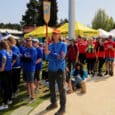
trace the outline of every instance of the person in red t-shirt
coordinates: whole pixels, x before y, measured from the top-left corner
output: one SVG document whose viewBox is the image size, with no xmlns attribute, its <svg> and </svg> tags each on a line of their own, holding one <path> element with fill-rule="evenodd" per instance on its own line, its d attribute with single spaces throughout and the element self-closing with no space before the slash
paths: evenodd
<svg viewBox="0 0 115 115">
<path fill-rule="evenodd" d="M 95 69 L 96 55 L 96 49 L 95 45 L 93 41 L 93 39 L 90 39 L 89 38 L 88 43 L 86 51 L 87 65 L 88 74 L 90 75 L 91 73 L 94 77 Z"/>
<path fill-rule="evenodd" d="M 105 75 L 109 75 L 108 74 L 112 76 L 113 76 L 113 70 L 114 64 L 115 50 L 115 43 L 112 39 L 112 36 L 109 36 L 108 41 L 106 41 L 104 42 L 105 56 L 106 67 L 106 71 Z"/>
<path fill-rule="evenodd" d="M 78 60 L 78 56 L 79 52 L 78 54 L 78 49 L 76 45 L 74 40 L 73 39 L 69 42 L 71 42 L 69 46 L 68 47 L 67 55 L 67 59 L 69 71 L 71 71 L 71 70 L 74 66 L 77 60 Z"/>
<path fill-rule="evenodd" d="M 79 55 L 79 59 L 80 63 L 84 64 L 86 59 L 86 53 L 87 43 L 86 39 L 81 39 L 78 41 L 78 45 Z"/>
<path fill-rule="evenodd" d="M 104 49 L 104 45 L 103 41 L 101 37 L 99 37 L 97 42 L 96 49 L 97 56 L 98 66 L 98 76 L 102 76 L 102 68 L 105 61 L 105 54 Z"/>
</svg>

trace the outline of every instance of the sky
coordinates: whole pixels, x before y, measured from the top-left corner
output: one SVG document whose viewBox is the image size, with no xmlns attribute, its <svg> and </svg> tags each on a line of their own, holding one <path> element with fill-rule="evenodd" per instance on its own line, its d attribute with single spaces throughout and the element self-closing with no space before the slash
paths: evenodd
<svg viewBox="0 0 115 115">
<path fill-rule="evenodd" d="M 100 8 L 105 9 L 106 13 L 110 16 L 112 16 L 115 21 L 115 0 L 75 0 L 75 20 L 79 21 L 79 22 L 87 25 L 91 25 L 92 20 L 95 15 L 96 11 Z M 6 23 L 19 23 L 21 20 L 23 14 L 25 13 L 26 9 L 26 4 L 30 1 L 28 0 L 0 0 L 0 24 L 1 22 Z M 70 0 L 57 0 L 58 4 L 58 22 L 60 19 L 64 19 L 67 18 L 68 20 L 68 8 L 69 10 L 68 1 Z"/>
</svg>

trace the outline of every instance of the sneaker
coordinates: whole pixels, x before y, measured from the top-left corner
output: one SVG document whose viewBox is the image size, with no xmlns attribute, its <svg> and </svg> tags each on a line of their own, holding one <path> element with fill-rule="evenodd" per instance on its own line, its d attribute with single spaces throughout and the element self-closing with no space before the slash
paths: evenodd
<svg viewBox="0 0 115 115">
<path fill-rule="evenodd" d="M 111 72 L 108 74 L 112 77 L 113 76 L 113 72 Z"/>
<path fill-rule="evenodd" d="M 35 88 L 35 93 L 36 95 L 39 91 L 39 89 L 37 88 Z"/>
<path fill-rule="evenodd" d="M 17 94 L 15 93 L 13 93 L 12 96 L 13 99 L 16 99 L 17 98 Z"/>
<path fill-rule="evenodd" d="M 100 73 L 99 73 L 96 75 L 101 77 L 104 76 Z"/>
<path fill-rule="evenodd" d="M 8 109 L 8 105 L 2 105 L 1 107 L 0 105 L 0 110 L 3 110 Z"/>
<path fill-rule="evenodd" d="M 104 76 L 108 75 L 108 73 L 107 71 L 104 75 L 106 75 Z"/>
<path fill-rule="evenodd" d="M 14 101 L 10 100 L 8 101 L 8 105 L 12 104 L 13 102 Z"/>
<path fill-rule="evenodd" d="M 34 102 L 36 100 L 34 98 L 30 98 L 29 103 L 29 104 Z"/>
<path fill-rule="evenodd" d="M 52 110 L 58 107 L 57 104 L 51 104 L 45 109 L 48 110 Z"/>
<path fill-rule="evenodd" d="M 61 108 L 54 114 L 57 115 L 64 115 L 65 111 L 66 110 Z"/>
</svg>

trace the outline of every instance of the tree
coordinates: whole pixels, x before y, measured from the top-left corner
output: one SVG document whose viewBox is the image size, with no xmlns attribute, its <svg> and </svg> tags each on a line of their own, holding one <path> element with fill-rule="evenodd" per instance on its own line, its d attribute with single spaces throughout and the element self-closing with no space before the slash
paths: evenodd
<svg viewBox="0 0 115 115">
<path fill-rule="evenodd" d="M 22 16 L 22 19 L 21 24 L 24 25 L 28 26 L 29 24 L 29 26 L 32 25 L 30 26 L 38 25 L 38 21 L 39 11 L 39 2 L 36 0 L 30 0 L 30 1 L 27 5 L 27 9 L 25 13 L 26 14 Z"/>
<path fill-rule="evenodd" d="M 27 5 L 27 9 L 25 13 L 26 14 L 22 16 L 21 26 L 22 25 L 31 26 L 38 25 L 36 26 L 41 26 L 45 24 L 43 16 L 43 1 L 45 0 L 37 0 L 39 1 L 35 0 L 30 0 L 30 1 Z M 51 26 L 56 26 L 57 24 L 57 10 L 58 12 L 57 8 L 57 4 L 56 0 L 50 0 L 51 2 L 51 15 L 50 20 L 48 25 Z"/>
<path fill-rule="evenodd" d="M 65 23 L 68 23 L 68 19 L 60 19 L 60 21 L 57 25 L 57 27 L 58 27 Z"/>
<path fill-rule="evenodd" d="M 101 9 L 99 9 L 94 17 L 93 21 L 92 22 L 92 27 L 96 29 L 102 28 L 103 29 L 108 31 L 112 29 L 113 29 L 114 25 L 114 21 L 112 17 L 110 17 L 106 14 L 105 10 Z"/>
<path fill-rule="evenodd" d="M 49 26 L 56 26 L 57 24 L 57 14 L 58 10 L 57 5 L 57 0 L 50 0 L 51 2 L 51 16 L 49 24 Z"/>
<path fill-rule="evenodd" d="M 21 25 L 19 24 L 13 24 L 9 23 L 5 24 L 4 23 L 0 23 L 0 28 L 4 29 L 8 28 L 6 29 L 14 29 L 21 30 Z"/>
</svg>

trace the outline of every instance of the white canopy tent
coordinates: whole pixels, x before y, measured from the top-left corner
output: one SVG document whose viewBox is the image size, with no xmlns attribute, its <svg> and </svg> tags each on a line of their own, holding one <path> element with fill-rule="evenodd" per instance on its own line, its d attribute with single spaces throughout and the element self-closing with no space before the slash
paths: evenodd
<svg viewBox="0 0 115 115">
<path fill-rule="evenodd" d="M 1 34 L 2 33 L 6 33 L 7 32 L 11 34 L 23 34 L 23 32 L 18 30 L 12 29 L 0 29 Z"/>
<path fill-rule="evenodd" d="M 10 38 L 8 37 L 13 37 L 15 39 L 19 39 L 19 37 L 9 34 L 5 36 L 0 39 L 0 40 L 4 40 Z"/>
<path fill-rule="evenodd" d="M 111 35 L 113 35 L 111 33 L 106 31 L 102 29 L 98 29 L 99 33 L 99 37 L 100 36 L 103 38 L 107 38 Z"/>
<path fill-rule="evenodd" d="M 115 38 L 115 29 L 111 30 L 109 33 L 113 36 L 111 37 Z"/>
</svg>

